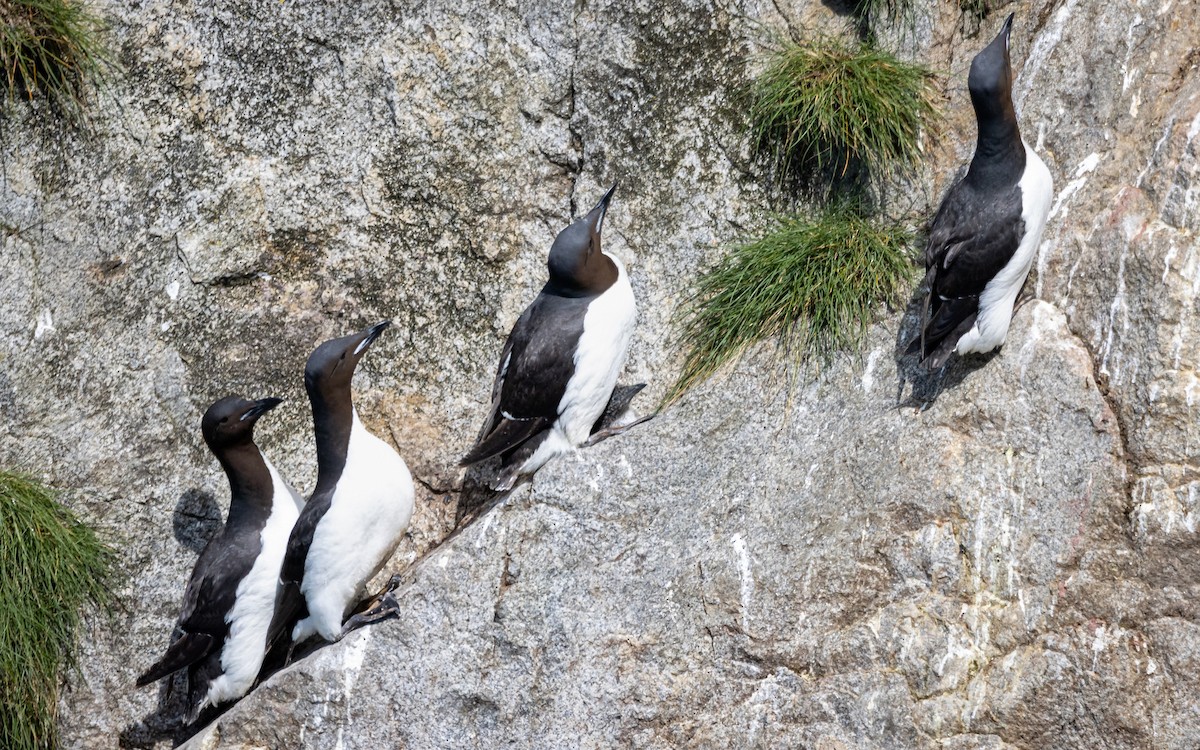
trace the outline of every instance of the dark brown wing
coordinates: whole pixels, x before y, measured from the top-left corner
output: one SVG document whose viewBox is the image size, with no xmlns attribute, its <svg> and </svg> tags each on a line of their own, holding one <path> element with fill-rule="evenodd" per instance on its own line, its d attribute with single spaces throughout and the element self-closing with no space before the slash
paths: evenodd
<svg viewBox="0 0 1200 750">
<path fill-rule="evenodd" d="M 583 322 L 591 297 L 563 297 L 543 291 L 518 320 L 508 338 L 494 385 L 492 407 L 480 438 L 460 463 L 466 465 L 511 451 L 550 426 L 558 416 L 558 408 L 574 370 L 574 354 L 583 330 Z"/>
<path fill-rule="evenodd" d="M 147 684 L 200 661 L 221 647 L 230 630 L 226 617 L 233 606 L 238 585 L 248 573 L 261 550 L 261 538 L 255 529 L 245 533 L 231 532 L 228 526 L 208 543 L 197 561 L 186 589 L 178 624 L 184 634 L 170 646 L 164 656 L 138 678 L 138 686 Z"/>
<path fill-rule="evenodd" d="M 930 284 L 919 347 L 923 363 L 932 368 L 940 367 L 978 314 L 980 296 L 990 280 L 996 276 L 1012 258 L 1018 247 L 1023 230 L 1021 193 L 1019 187 L 984 196 L 964 182 L 959 182 L 948 193 L 935 217 L 926 249 L 925 258 Z"/>
</svg>

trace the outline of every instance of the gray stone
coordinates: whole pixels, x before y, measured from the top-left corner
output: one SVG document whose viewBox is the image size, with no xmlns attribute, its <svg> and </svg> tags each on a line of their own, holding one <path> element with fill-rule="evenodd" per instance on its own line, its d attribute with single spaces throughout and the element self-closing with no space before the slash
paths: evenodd
<svg viewBox="0 0 1200 750">
<path fill-rule="evenodd" d="M 479 747 L 1194 748 L 1200 709 L 1196 445 L 1200 310 L 1196 303 L 1200 114 L 1196 0 L 1137 0 L 1125 6 L 1032 0 L 972 21 L 953 2 L 925 6 L 883 39 L 944 73 L 946 128 L 928 143 L 930 168 L 891 193 L 887 210 L 918 226 L 974 145 L 965 68 L 1010 8 L 1018 14 L 1013 46 L 1022 129 L 1054 173 L 1059 193 L 1030 285 L 1040 300 L 1021 309 L 1002 354 L 967 368 L 927 411 L 895 410 L 891 334 L 901 318 L 888 312 L 863 351 L 794 386 L 764 347 L 648 424 L 557 463 L 451 539 L 461 476 L 454 462 L 474 437 L 504 335 L 543 281 L 545 253 L 556 231 L 619 181 L 604 243 L 628 264 L 642 313 L 623 382 L 649 382 L 634 406 L 645 413 L 668 388 L 681 356 L 670 319 L 700 272 L 764 217 L 773 193 L 745 141 L 743 83 L 777 39 L 846 30 L 830 4 L 812 2 L 522 3 L 100 3 L 123 72 L 95 97 L 90 131 L 63 129 L 20 102 L 7 105 L 0 123 L 0 458 L 62 487 L 70 504 L 118 544 L 125 580 L 115 615 L 90 619 L 59 704 L 66 748 L 166 747 L 175 736 L 169 698 L 132 680 L 166 645 L 190 566 L 225 511 L 225 481 L 198 437 L 206 405 L 231 392 L 289 399 L 259 427 L 261 446 L 303 492 L 316 475 L 300 367 L 316 342 L 388 317 L 396 322 L 365 361 L 355 385 L 363 420 L 397 447 L 421 481 L 417 516 L 390 569 L 405 570 L 402 617 L 354 635 L 275 675 L 194 742 L 207 747 Z"/>
<path fill-rule="evenodd" d="M 261 742 L 273 747 L 835 747 L 868 748 L 1045 746 L 1070 724 L 1074 747 L 1100 747 L 1116 727 L 1149 741 L 1152 723 L 1123 692 L 1136 685 L 1143 701 L 1156 691 L 1147 672 L 1145 611 L 1126 596 L 1135 551 L 1128 534 L 1118 426 L 1094 379 L 1090 356 L 1056 309 L 1039 301 L 1020 311 L 1012 335 L 1015 343 L 924 412 L 895 408 L 889 333 L 876 328 L 864 370 L 842 361 L 789 400 L 753 360 L 645 425 L 554 464 L 406 573 L 400 617 L 353 635 L 272 677 L 187 747 L 233 747 Z"/>
</svg>

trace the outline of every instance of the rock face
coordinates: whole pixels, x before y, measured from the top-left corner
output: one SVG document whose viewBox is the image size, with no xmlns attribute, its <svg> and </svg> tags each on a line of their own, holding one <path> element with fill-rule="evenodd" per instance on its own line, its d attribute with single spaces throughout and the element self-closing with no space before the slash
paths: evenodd
<svg viewBox="0 0 1200 750">
<path fill-rule="evenodd" d="M 925 413 L 894 409 L 895 381 L 886 375 L 891 336 L 878 330 L 865 372 L 843 365 L 789 400 L 749 366 L 625 436 L 548 467 L 534 481 L 409 570 L 400 619 L 362 631 L 275 676 L 187 747 L 829 747 L 868 748 L 1051 746 L 1061 737 L 1078 747 L 1099 747 L 1120 726 L 1135 745 L 1175 736 L 1178 748 L 1193 729 L 1163 703 L 1154 714 L 1138 701 L 1168 699 L 1174 689 L 1165 665 L 1170 641 L 1131 629 L 1145 612 L 1131 593 L 1146 586 L 1126 579 L 1137 555 L 1127 533 L 1118 424 L 1094 380 L 1091 358 L 1055 307 L 1037 302 L 1019 315 L 1012 349 L 969 377 L 953 396 Z M 746 391 L 775 394 L 764 403 L 747 404 Z"/>
<path fill-rule="evenodd" d="M 1016 5 L 1017 104 L 1025 137 L 1049 164 L 1059 190 L 1031 284 L 1040 300 L 1021 309 L 1002 353 L 969 369 L 928 411 L 896 410 L 892 336 L 900 315 L 886 315 L 862 357 L 840 359 L 809 384 L 790 389 L 764 350 L 631 433 L 560 461 L 452 538 L 459 456 L 476 432 L 503 336 L 542 282 L 545 254 L 556 231 L 619 181 L 604 244 L 627 262 L 642 312 L 625 379 L 652 383 L 636 403 L 648 406 L 666 390 L 678 361 L 668 319 L 696 276 L 769 207 L 769 192 L 742 135 L 740 85 L 775 37 L 843 29 L 846 20 L 817 2 L 518 3 L 100 3 L 122 71 L 97 98 L 90 130 L 71 131 L 13 104 L 0 121 L 0 461 L 47 479 L 120 546 L 127 579 L 116 614 L 92 619 L 59 706 L 67 748 L 166 747 L 176 737 L 172 699 L 132 681 L 166 644 L 191 564 L 223 514 L 228 492 L 197 430 L 205 406 L 228 393 L 289 398 L 257 430 L 264 450 L 303 492 L 316 475 L 300 368 L 316 342 L 388 317 L 396 323 L 365 360 L 355 387 L 365 423 L 397 446 L 425 487 L 411 532 L 391 568 L 406 570 L 401 618 L 359 633 L 277 674 L 193 741 L 193 747 L 432 747 L 1195 748 L 1200 712 L 1200 657 L 1195 398 L 1200 391 L 1200 165 L 1200 10 L 1194 0 L 1103 5 L 1041 0 Z M 926 217 L 974 142 L 965 67 L 1001 19 L 972 23 L 951 3 L 916 2 L 912 18 L 885 31 L 884 38 L 946 73 L 947 126 L 922 177 L 893 203 L 912 217 Z"/>
</svg>

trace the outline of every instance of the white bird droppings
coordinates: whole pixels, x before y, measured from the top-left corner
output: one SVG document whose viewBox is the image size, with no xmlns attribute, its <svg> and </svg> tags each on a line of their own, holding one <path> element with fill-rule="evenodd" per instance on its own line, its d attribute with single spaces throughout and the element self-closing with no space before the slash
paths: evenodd
<svg viewBox="0 0 1200 750">
<path fill-rule="evenodd" d="M 738 557 L 738 566 L 740 578 L 740 593 L 742 613 L 743 629 L 748 631 L 748 617 L 754 590 L 754 581 L 752 576 L 750 555 L 746 543 L 740 534 L 735 534 L 731 540 L 731 545 Z"/>
<path fill-rule="evenodd" d="M 52 315 L 50 310 L 47 308 L 38 313 L 34 335 L 34 339 L 39 339 L 48 334 L 56 331 L 53 321 Z"/>
</svg>

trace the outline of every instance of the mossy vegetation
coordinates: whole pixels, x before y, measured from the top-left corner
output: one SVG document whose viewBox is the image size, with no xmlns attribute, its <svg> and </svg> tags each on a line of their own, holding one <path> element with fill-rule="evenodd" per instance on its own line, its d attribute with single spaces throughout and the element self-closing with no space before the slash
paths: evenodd
<svg viewBox="0 0 1200 750">
<path fill-rule="evenodd" d="M 851 45 L 828 37 L 814 41 L 790 44 L 775 54 L 753 85 L 750 115 L 752 137 L 757 147 L 769 157 L 782 181 L 799 178 L 805 185 L 816 181 L 836 185 L 841 178 L 864 169 L 873 177 L 884 178 L 913 167 L 920 161 L 923 127 L 937 115 L 932 73 L 924 66 L 905 62 L 868 44 Z"/>
<path fill-rule="evenodd" d="M 28 477 L 0 470 L 0 746 L 8 750 L 44 750 L 57 747 L 56 718 L 57 689 L 62 668 L 69 664 L 84 605 L 103 605 L 110 599 L 114 555 L 95 533 L 55 500 L 53 493 Z"/>
<path fill-rule="evenodd" d="M 101 22 L 76 0 L 0 0 L 0 58 L 4 71 L 4 82 L 10 99 L 44 97 L 60 110 L 75 114 L 82 112 L 82 97 L 85 80 L 97 78 L 106 55 L 101 45 Z"/>
<path fill-rule="evenodd" d="M 814 217 L 776 217 L 760 237 L 736 247 L 719 265 L 701 278 L 694 296 L 682 311 L 682 336 L 690 346 L 681 375 L 667 400 L 673 399 L 743 353 L 748 346 L 764 338 L 777 337 L 799 358 L 814 354 L 826 357 L 859 341 L 880 301 L 897 299 L 905 292 L 914 268 L 908 253 L 912 238 L 905 229 L 865 218 L 853 203 L 826 207 Z"/>
</svg>

